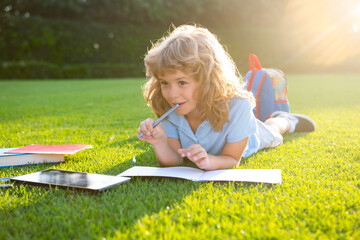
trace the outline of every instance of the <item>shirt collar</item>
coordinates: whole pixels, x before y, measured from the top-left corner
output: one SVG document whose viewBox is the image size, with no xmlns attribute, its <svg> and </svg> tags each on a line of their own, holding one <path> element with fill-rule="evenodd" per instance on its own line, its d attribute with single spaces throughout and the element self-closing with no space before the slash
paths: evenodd
<svg viewBox="0 0 360 240">
<path fill-rule="evenodd" d="M 172 112 L 168 117 L 168 121 L 169 121 L 179 129 L 177 130 L 182 132 L 189 137 L 197 141 L 197 139 L 184 115 L 180 115 L 175 112 Z M 200 124 L 199 127 L 204 127 L 210 124 L 206 119 L 205 121 Z"/>
</svg>

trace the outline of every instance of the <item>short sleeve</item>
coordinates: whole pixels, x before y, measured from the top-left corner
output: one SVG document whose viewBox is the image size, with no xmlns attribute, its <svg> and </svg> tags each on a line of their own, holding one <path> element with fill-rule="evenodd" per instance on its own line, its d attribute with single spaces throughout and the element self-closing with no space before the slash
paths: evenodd
<svg viewBox="0 0 360 240">
<path fill-rule="evenodd" d="M 229 122 L 230 126 L 226 141 L 230 143 L 236 142 L 240 141 L 253 134 L 256 133 L 257 128 L 256 119 L 254 115 L 252 110 L 252 106 L 250 100 L 245 99 L 236 98 L 230 104 Z"/>
<path fill-rule="evenodd" d="M 168 137 L 178 139 L 180 138 L 179 135 L 178 129 L 177 129 L 175 125 L 174 125 L 168 120 L 166 119 L 162 121 L 161 124 L 163 127 Z"/>
</svg>

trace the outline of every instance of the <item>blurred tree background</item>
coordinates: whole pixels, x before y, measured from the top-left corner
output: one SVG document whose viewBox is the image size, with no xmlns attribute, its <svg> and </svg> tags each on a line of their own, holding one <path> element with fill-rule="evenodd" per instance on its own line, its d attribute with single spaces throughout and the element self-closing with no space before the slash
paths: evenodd
<svg viewBox="0 0 360 240">
<path fill-rule="evenodd" d="M 198 24 L 207 28 L 217 36 L 233 57 L 242 75 L 248 70 L 248 54 L 253 53 L 258 55 L 264 67 L 277 67 L 289 72 L 343 72 L 360 70 L 360 3 L 356 0 L 337 1 L 333 0 L 194 0 L 0 0 L 0 79 L 61 78 L 144 77 L 143 57 L 151 43 L 162 36 L 169 29 L 171 24 L 177 26 L 183 24 Z"/>
</svg>

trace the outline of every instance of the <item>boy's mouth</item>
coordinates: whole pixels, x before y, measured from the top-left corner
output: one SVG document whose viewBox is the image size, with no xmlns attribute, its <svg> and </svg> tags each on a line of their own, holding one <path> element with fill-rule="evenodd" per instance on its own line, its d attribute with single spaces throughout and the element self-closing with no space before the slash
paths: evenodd
<svg viewBox="0 0 360 240">
<path fill-rule="evenodd" d="M 177 104 L 179 105 L 179 108 L 186 103 L 184 102 L 180 103 L 175 103 L 174 106 Z"/>
</svg>

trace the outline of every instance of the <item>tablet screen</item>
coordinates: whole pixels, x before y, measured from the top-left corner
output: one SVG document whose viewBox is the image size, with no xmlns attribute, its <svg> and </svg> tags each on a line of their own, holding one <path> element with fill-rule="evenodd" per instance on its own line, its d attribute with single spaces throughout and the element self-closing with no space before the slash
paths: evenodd
<svg viewBox="0 0 360 240">
<path fill-rule="evenodd" d="M 109 175 L 104 175 L 100 174 L 79 172 L 62 170 L 54 169 L 49 169 L 47 170 L 33 173 L 13 178 L 10 180 L 19 183 L 23 183 L 32 185 L 43 186 L 56 186 L 62 188 L 77 190 L 94 191 L 102 191 L 114 186 L 124 183 L 131 179 L 127 177 L 120 177 Z"/>
</svg>

